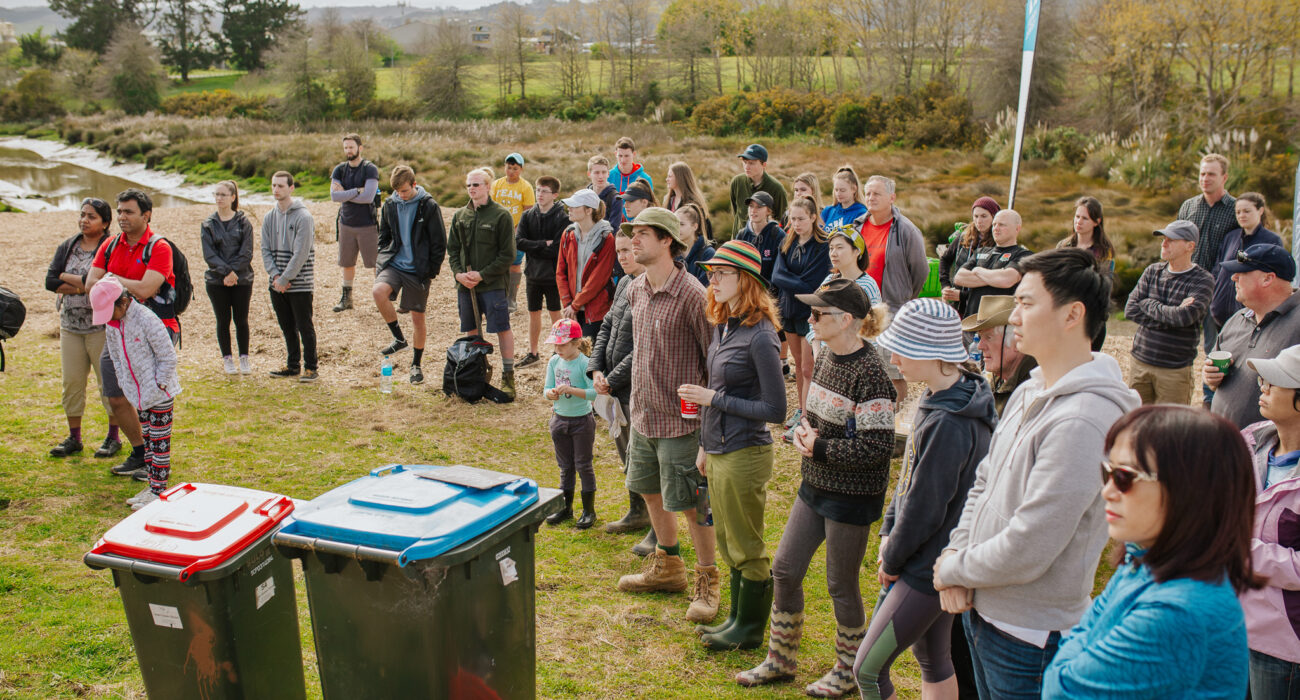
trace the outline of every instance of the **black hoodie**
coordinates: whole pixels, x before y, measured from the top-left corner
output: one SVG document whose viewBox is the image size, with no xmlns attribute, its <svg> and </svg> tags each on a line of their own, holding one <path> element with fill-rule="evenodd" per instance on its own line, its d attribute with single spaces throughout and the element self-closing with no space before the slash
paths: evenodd
<svg viewBox="0 0 1300 700">
<path fill-rule="evenodd" d="M 555 283 L 561 236 L 570 223 L 565 207 L 557 201 L 548 212 L 542 212 L 539 206 L 533 206 L 523 213 L 515 233 L 516 249 L 526 254 L 524 273 L 526 279 L 537 282 Z"/>
<path fill-rule="evenodd" d="M 978 375 L 963 372 L 962 378 L 949 388 L 937 393 L 926 392 L 920 400 L 905 454 L 894 497 L 887 509 L 880 531 L 881 536 L 890 538 L 881 552 L 885 574 L 898 575 L 916 590 L 933 594 L 933 564 L 948 543 L 950 534 L 960 520 L 968 492 L 974 483 L 977 466 L 986 456 L 997 420 L 993 395 L 986 381 Z"/>
</svg>

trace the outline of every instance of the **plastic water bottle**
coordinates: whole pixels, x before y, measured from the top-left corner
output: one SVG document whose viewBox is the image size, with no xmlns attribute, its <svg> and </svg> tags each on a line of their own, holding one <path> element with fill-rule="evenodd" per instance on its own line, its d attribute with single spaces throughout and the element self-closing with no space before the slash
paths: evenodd
<svg viewBox="0 0 1300 700">
<path fill-rule="evenodd" d="M 974 337 L 970 346 L 969 353 L 971 360 L 977 364 L 982 364 L 983 359 L 982 352 L 979 347 L 980 339 L 977 333 Z"/>
<path fill-rule="evenodd" d="M 714 526 L 713 518 L 708 491 L 708 484 L 707 479 L 703 479 L 696 492 L 696 516 L 697 524 L 701 526 Z"/>
<path fill-rule="evenodd" d="M 392 392 L 393 380 L 392 381 L 393 369 L 393 365 L 391 359 L 385 355 L 381 371 L 381 376 L 380 389 L 382 393 L 388 394 Z"/>
</svg>

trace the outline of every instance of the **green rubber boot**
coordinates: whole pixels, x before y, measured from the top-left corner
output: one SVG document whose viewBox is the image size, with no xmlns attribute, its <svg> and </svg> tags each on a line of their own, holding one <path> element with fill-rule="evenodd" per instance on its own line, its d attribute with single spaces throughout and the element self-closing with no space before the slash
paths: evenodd
<svg viewBox="0 0 1300 700">
<path fill-rule="evenodd" d="M 697 636 L 707 634 L 717 634 L 730 627 L 735 621 L 737 616 L 741 574 L 740 570 L 731 567 L 729 580 L 730 592 L 730 604 L 728 616 L 722 623 L 715 625 L 697 625 L 694 630 Z"/>
<path fill-rule="evenodd" d="M 738 611 L 735 622 L 720 633 L 702 635 L 701 640 L 705 647 L 711 650 L 754 649 L 761 645 L 765 638 L 773 597 L 773 581 L 770 577 L 764 581 L 754 581 L 741 577 L 739 589 Z"/>
</svg>

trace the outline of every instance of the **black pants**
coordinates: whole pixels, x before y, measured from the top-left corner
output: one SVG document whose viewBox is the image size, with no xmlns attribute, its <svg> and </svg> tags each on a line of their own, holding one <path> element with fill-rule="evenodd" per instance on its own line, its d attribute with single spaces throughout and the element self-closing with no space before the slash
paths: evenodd
<svg viewBox="0 0 1300 700">
<path fill-rule="evenodd" d="M 313 371 L 317 369 L 316 335 L 312 319 L 313 292 L 299 292 L 281 293 L 271 289 L 270 294 L 271 304 L 285 339 L 287 351 L 287 367 L 292 370 L 300 370 L 300 357 L 299 340 L 301 339 L 302 368 Z"/>
<path fill-rule="evenodd" d="M 230 325 L 233 318 L 239 355 L 247 355 L 249 351 L 249 330 L 248 317 L 251 299 L 252 288 L 251 284 L 230 286 L 206 284 L 206 289 L 212 305 L 216 319 L 216 334 L 222 357 L 232 355 L 230 332 Z"/>
</svg>

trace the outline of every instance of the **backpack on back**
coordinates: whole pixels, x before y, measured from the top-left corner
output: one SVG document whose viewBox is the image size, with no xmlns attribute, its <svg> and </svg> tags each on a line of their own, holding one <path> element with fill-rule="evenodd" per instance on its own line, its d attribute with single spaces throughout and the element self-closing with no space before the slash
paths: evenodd
<svg viewBox="0 0 1300 700">
<path fill-rule="evenodd" d="M 145 248 L 142 260 L 145 265 L 150 261 L 154 246 L 158 240 L 165 240 L 172 250 L 172 269 L 175 282 L 174 288 L 165 282 L 155 297 L 144 303 L 162 318 L 166 312 L 166 303 L 153 301 L 159 297 L 166 299 L 165 290 L 172 291 L 171 299 L 172 313 L 177 317 L 185 312 L 193 297 L 193 286 L 187 258 L 180 250 L 174 241 L 154 234 Z M 121 241 L 121 234 L 110 239 L 105 254 L 105 261 L 111 260 L 116 245 Z"/>
<path fill-rule="evenodd" d="M 0 371 L 4 371 L 5 365 L 5 359 L 2 341 L 12 338 L 18 333 L 25 319 L 26 313 L 25 306 L 17 294 L 6 288 L 0 286 Z"/>
</svg>

